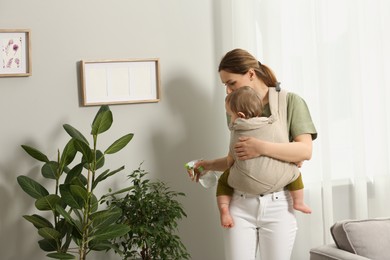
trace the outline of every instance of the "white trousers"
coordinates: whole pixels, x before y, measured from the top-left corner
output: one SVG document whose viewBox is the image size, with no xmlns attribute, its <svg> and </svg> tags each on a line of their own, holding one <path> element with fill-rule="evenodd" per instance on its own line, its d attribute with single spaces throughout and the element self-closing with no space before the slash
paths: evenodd
<svg viewBox="0 0 390 260">
<path fill-rule="evenodd" d="M 234 227 L 229 229 L 224 229 L 225 252 L 227 260 L 256 260 L 256 252 L 259 251 L 261 260 L 289 260 L 291 256 L 297 229 L 297 224 L 296 219 L 292 205 L 292 200 L 289 191 L 282 191 L 262 196 L 258 195 L 247 195 L 236 190 L 230 205 L 230 212 L 234 221 Z"/>
</svg>

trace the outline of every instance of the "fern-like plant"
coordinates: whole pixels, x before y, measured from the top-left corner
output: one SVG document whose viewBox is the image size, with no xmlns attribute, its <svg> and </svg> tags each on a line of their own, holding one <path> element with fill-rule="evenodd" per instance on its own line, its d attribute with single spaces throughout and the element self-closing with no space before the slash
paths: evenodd
<svg viewBox="0 0 390 260">
<path fill-rule="evenodd" d="M 98 136 L 110 129 L 113 122 L 113 116 L 108 106 L 101 106 L 92 123 L 92 128 L 90 133 L 92 137 L 91 145 L 86 137 L 79 131 L 70 125 L 66 124 L 62 126 L 69 135 L 70 139 L 62 151 L 58 150 L 57 158 L 51 160 L 43 153 L 37 149 L 23 144 L 22 148 L 31 156 L 44 164 L 41 169 L 42 177 L 41 182 L 48 183 L 47 179 L 53 181 L 50 185 L 53 189 L 51 193 L 38 181 L 24 175 L 17 176 L 17 180 L 21 188 L 34 199 L 37 210 L 50 212 L 50 217 L 45 217 L 41 214 L 24 215 L 23 217 L 34 225 L 42 239 L 38 241 L 39 247 L 48 253 L 48 257 L 58 259 L 75 259 L 78 254 L 79 260 L 85 260 L 90 250 L 109 250 L 112 246 L 110 240 L 128 233 L 130 229 L 127 225 L 115 223 L 122 215 L 121 209 L 117 207 L 106 208 L 101 210 L 98 208 L 100 200 L 95 192 L 97 186 L 108 178 L 123 170 L 124 166 L 114 170 L 102 170 L 107 155 L 116 153 L 126 146 L 133 138 L 133 134 L 129 133 L 118 139 L 103 151 L 98 149 Z"/>
</svg>

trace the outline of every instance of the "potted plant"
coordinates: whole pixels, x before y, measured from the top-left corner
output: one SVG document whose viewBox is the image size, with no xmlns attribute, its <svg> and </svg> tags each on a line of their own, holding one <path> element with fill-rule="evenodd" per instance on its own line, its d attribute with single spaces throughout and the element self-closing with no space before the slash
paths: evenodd
<svg viewBox="0 0 390 260">
<path fill-rule="evenodd" d="M 62 126 L 69 135 L 70 139 L 62 151 L 58 151 L 56 160 L 50 160 L 45 154 L 34 148 L 23 144 L 22 148 L 31 156 L 44 164 L 41 169 L 42 177 L 41 183 L 51 180 L 50 187 L 54 187 L 51 193 L 37 181 L 27 176 L 21 175 L 16 178 L 20 186 L 28 195 L 35 199 L 35 207 L 40 211 L 47 211 L 51 213 L 49 218 L 38 214 L 22 216 L 37 228 L 39 235 L 43 238 L 37 242 L 41 249 L 48 252 L 47 256 L 56 259 L 74 259 L 77 254 L 81 260 L 85 260 L 88 253 L 92 250 L 107 250 L 112 247 L 110 239 L 127 234 L 130 229 L 128 225 L 116 223 L 117 219 L 122 216 L 121 208 L 114 207 L 98 210 L 99 200 L 95 191 L 98 185 L 110 177 L 123 170 L 124 166 L 114 170 L 102 170 L 107 155 L 116 153 L 126 146 L 133 137 L 132 133 L 124 135 L 103 151 L 98 149 L 98 136 L 111 128 L 113 120 L 112 113 L 108 106 L 101 106 L 92 123 L 92 128 L 90 133 L 92 137 L 92 144 L 75 128 L 67 124 Z M 77 163 L 75 158 L 81 158 Z"/>
<path fill-rule="evenodd" d="M 185 196 L 185 193 L 173 191 L 163 181 L 152 181 L 147 178 L 148 172 L 141 169 L 141 165 L 129 175 L 129 179 L 132 183 L 131 188 L 126 195 L 117 197 L 115 193 L 104 199 L 109 207 L 118 208 L 122 209 L 122 214 L 117 223 L 126 224 L 130 230 L 125 234 L 112 240 L 117 252 L 121 253 L 123 259 L 130 259 L 155 260 L 159 259 L 168 260 L 178 260 L 189 259 L 190 256 L 180 238 L 176 233 L 178 228 L 178 221 L 186 216 L 181 204 L 177 199 L 181 196 Z"/>
</svg>

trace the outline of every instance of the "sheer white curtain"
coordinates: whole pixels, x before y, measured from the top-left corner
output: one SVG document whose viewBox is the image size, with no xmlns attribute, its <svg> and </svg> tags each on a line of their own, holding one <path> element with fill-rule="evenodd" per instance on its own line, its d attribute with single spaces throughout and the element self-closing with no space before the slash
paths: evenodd
<svg viewBox="0 0 390 260">
<path fill-rule="evenodd" d="M 221 45 L 224 51 L 238 47 L 245 48 L 274 70 L 283 87 L 302 96 L 307 101 L 319 134 L 315 142 L 312 160 L 305 163 L 302 169 L 306 201 L 315 211 L 308 217 L 298 213 L 299 229 L 293 259 L 308 259 L 309 248 L 322 244 L 332 242 L 329 228 L 335 221 L 348 218 L 357 219 L 372 217 L 390 217 L 390 209 L 388 201 L 390 194 L 390 95 L 390 1 L 384 0 L 231 0 L 221 3 L 221 11 L 229 14 L 222 17 L 221 29 L 224 41 Z"/>
</svg>

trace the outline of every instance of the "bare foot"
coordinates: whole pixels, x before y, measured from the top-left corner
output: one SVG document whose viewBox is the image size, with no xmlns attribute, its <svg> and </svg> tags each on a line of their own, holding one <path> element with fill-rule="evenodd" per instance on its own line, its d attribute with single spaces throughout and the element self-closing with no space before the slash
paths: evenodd
<svg viewBox="0 0 390 260">
<path fill-rule="evenodd" d="M 229 211 L 229 209 L 228 207 L 224 207 L 220 209 L 220 213 L 221 223 L 222 227 L 227 228 L 232 228 L 234 225 L 234 223 Z"/>
<path fill-rule="evenodd" d="M 311 214 L 312 212 L 311 208 L 304 203 L 294 203 L 293 206 L 294 209 L 298 211 L 302 211 L 300 212 L 307 214 Z"/>
</svg>

